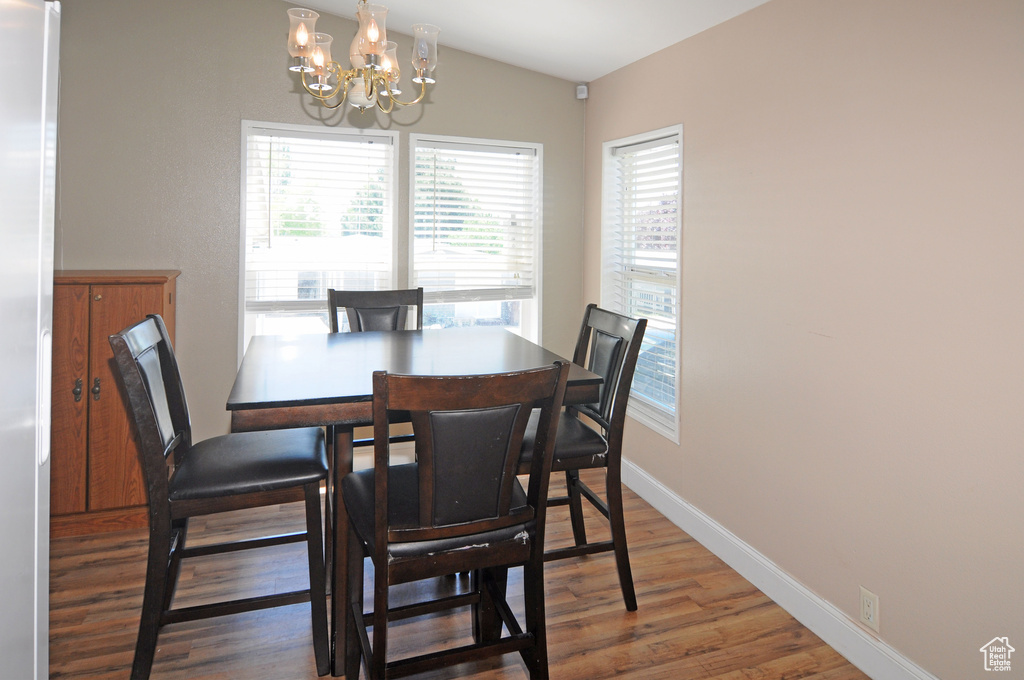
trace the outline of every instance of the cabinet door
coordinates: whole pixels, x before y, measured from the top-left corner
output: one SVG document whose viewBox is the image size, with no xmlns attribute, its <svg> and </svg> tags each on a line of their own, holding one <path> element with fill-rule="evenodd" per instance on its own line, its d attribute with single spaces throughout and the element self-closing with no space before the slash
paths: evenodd
<svg viewBox="0 0 1024 680">
<path fill-rule="evenodd" d="M 141 505 L 146 504 L 146 493 L 133 426 L 127 412 L 113 364 L 113 355 L 107 337 L 152 314 L 162 312 L 163 287 L 159 285 L 138 284 L 134 285 L 91 285 L 91 306 L 89 406 L 89 464 L 88 469 L 89 511 Z M 99 380 L 99 398 L 95 399 L 92 391 Z"/>
<path fill-rule="evenodd" d="M 89 285 L 56 285 L 53 292 L 53 348 L 51 450 L 51 514 L 58 515 L 86 511 L 87 429 L 87 413 L 90 395 L 86 383 L 88 375 Z"/>
</svg>

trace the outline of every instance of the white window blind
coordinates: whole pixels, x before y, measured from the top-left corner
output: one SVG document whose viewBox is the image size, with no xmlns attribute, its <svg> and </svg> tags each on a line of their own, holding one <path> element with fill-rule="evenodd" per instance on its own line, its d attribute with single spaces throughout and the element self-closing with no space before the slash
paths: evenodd
<svg viewBox="0 0 1024 680">
<path fill-rule="evenodd" d="M 674 440 L 678 440 L 679 326 L 681 219 L 681 131 L 674 129 L 605 144 L 602 256 L 602 304 L 620 313 L 649 319 L 633 382 L 629 409 L 631 415 Z"/>
<path fill-rule="evenodd" d="M 499 300 L 522 300 L 536 298 L 538 285 L 540 229 L 540 145 L 511 145 L 507 143 L 414 137 L 412 181 L 413 193 L 412 285 L 424 287 L 426 303 Z"/>
<path fill-rule="evenodd" d="M 246 123 L 243 128 L 245 164 L 243 217 L 244 299 L 247 335 L 251 335 L 250 322 L 275 316 L 324 315 L 327 288 L 374 289 L 393 288 L 393 225 L 395 133 L 364 133 L 307 127 Z"/>
</svg>

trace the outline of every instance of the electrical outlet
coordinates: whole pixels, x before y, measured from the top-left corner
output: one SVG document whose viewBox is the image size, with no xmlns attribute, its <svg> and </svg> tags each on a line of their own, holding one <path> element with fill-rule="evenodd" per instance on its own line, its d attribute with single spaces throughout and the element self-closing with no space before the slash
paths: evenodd
<svg viewBox="0 0 1024 680">
<path fill-rule="evenodd" d="M 877 632 L 879 631 L 879 599 L 877 595 L 861 586 L 860 589 L 860 622 Z"/>
</svg>

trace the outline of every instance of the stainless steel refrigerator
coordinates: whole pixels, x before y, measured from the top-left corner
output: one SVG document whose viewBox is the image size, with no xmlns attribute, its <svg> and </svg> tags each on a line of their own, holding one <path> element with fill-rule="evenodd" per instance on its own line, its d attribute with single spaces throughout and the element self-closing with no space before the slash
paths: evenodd
<svg viewBox="0 0 1024 680">
<path fill-rule="evenodd" d="M 51 338 L 57 98 L 60 4 L 41 0 L 0 0 L 0 678 L 43 680 L 48 677 L 49 473 Z"/>
</svg>

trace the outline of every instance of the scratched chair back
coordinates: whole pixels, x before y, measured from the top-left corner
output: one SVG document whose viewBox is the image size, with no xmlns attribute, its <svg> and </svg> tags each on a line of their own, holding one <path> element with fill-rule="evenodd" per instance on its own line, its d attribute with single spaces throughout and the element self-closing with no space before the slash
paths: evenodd
<svg viewBox="0 0 1024 680">
<path fill-rule="evenodd" d="M 342 493 L 350 524 L 346 583 L 351 605 L 347 620 L 346 677 L 357 678 L 360 656 L 366 659 L 369 678 L 383 678 L 515 651 L 521 654 L 533 678 L 547 678 L 546 636 L 544 627 L 543 548 L 547 489 L 555 438 L 570 363 L 562 361 L 549 367 L 489 376 L 406 376 L 374 372 L 374 468 L 351 473 L 343 480 Z M 396 662 L 387 660 L 388 620 L 465 605 L 473 607 L 473 644 Z M 471 591 L 396 610 L 389 608 L 389 586 L 458 573 L 471 573 Z M 388 423 L 395 413 L 411 418 L 416 444 L 416 463 L 391 465 Z M 525 628 L 517 621 L 505 599 L 507 569 L 514 566 L 524 566 Z M 537 427 L 525 490 L 518 478 L 524 435 L 535 409 Z M 363 616 L 363 556 L 371 557 L 374 573 L 374 613 Z M 372 627 L 373 643 L 366 632 L 366 623 Z"/>
</svg>

